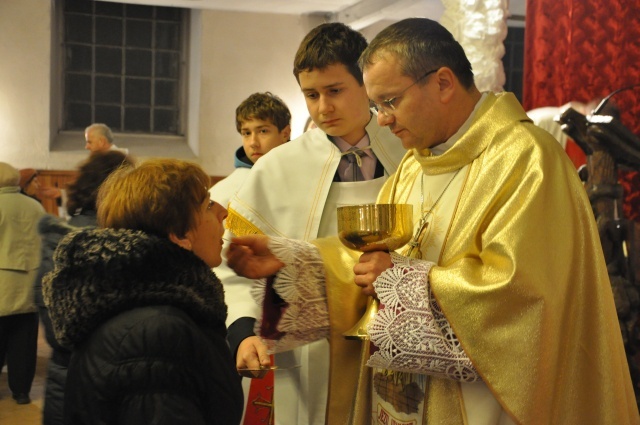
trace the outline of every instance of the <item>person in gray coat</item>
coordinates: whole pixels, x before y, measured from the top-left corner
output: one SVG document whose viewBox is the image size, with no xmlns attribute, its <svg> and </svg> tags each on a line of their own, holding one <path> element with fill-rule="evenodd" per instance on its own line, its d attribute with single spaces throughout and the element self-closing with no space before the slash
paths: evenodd
<svg viewBox="0 0 640 425">
<path fill-rule="evenodd" d="M 27 404 L 31 401 L 29 395 L 35 374 L 37 349 L 38 319 L 34 302 L 33 285 L 40 263 L 40 239 L 37 232 L 37 221 L 45 214 L 45 210 L 39 202 L 21 193 L 19 184 L 20 176 L 19 171 L 8 163 L 0 162 L 0 370 L 6 360 L 8 375 L 8 384 L 14 398 L 18 404 Z"/>
</svg>

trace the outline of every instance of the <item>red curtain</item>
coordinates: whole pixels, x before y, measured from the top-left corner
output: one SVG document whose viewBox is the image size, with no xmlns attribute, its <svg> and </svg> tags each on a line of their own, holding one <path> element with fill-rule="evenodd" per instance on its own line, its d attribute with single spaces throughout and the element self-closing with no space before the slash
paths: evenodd
<svg viewBox="0 0 640 425">
<path fill-rule="evenodd" d="M 592 99 L 605 96 L 617 89 L 640 83 L 640 0 L 527 0 L 525 39 L 525 52 L 523 102 L 526 110 L 546 106 L 559 106 L 571 101 L 587 102 Z M 622 123 L 640 137 L 640 87 L 633 90 L 619 93 L 612 98 L 620 109 Z M 625 213 L 628 218 L 640 221 L 640 172 L 626 172 L 621 174 L 621 182 L 625 190 Z"/>
</svg>

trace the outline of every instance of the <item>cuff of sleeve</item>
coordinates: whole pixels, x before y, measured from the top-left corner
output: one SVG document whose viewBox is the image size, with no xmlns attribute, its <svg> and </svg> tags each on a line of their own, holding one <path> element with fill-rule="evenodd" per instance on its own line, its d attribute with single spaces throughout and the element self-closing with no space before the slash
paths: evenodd
<svg viewBox="0 0 640 425">
<path fill-rule="evenodd" d="M 246 337 L 255 336 L 254 329 L 254 325 L 257 319 L 250 317 L 241 317 L 232 323 L 228 328 L 227 341 L 234 359 L 235 359 L 239 345 Z"/>
</svg>

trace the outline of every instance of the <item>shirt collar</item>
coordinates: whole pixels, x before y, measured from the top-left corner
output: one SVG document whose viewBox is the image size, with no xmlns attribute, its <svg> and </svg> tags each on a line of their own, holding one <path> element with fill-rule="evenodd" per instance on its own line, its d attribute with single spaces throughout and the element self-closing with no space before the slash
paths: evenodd
<svg viewBox="0 0 640 425">
<path fill-rule="evenodd" d="M 348 143 L 340 137 L 336 136 L 332 136 L 331 139 L 335 145 L 339 148 L 341 152 L 347 152 L 350 148 L 355 147 L 362 149 L 363 153 L 372 158 L 376 158 L 371 150 L 372 149 L 363 149 L 369 147 L 370 143 L 369 135 L 365 131 L 365 135 L 359 140 L 357 144 L 353 146 Z"/>
</svg>

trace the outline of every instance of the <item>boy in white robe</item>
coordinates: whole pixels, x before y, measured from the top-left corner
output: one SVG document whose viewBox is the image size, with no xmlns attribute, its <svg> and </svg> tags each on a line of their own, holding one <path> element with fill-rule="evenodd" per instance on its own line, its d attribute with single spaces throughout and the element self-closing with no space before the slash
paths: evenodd
<svg viewBox="0 0 640 425">
<path fill-rule="evenodd" d="M 336 207 L 345 204 L 372 203 L 387 177 L 395 171 L 405 152 L 390 131 L 377 125 L 375 116 L 370 109 L 357 59 L 368 44 L 361 34 L 340 23 L 322 24 L 310 32 L 301 43 L 294 62 L 294 73 L 304 95 L 309 113 L 318 127 L 305 133 L 297 139 L 277 148 L 255 165 L 242 187 L 230 201 L 227 225 L 230 230 L 229 236 L 256 233 L 285 236 L 309 240 L 324 236 L 336 234 Z M 298 349 L 276 354 L 274 363 L 279 369 L 260 380 L 254 379 L 243 423 L 267 419 L 275 413 L 275 424 L 320 424 L 325 422 L 328 387 L 328 342 L 323 340 Z M 219 275 L 224 285 L 229 311 L 228 320 L 230 345 L 236 356 L 237 368 L 256 368 L 272 364 L 267 348 L 255 334 L 253 327 L 261 312 L 249 294 L 253 281 L 238 277 L 233 272 Z M 347 166 L 341 160 L 350 147 L 356 147 L 363 181 L 342 182 Z M 274 395 L 267 387 L 275 387 Z M 259 390 L 253 387 L 265 383 Z"/>
</svg>

